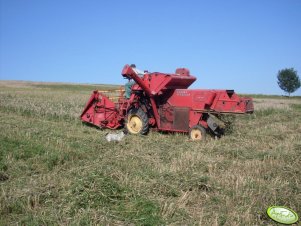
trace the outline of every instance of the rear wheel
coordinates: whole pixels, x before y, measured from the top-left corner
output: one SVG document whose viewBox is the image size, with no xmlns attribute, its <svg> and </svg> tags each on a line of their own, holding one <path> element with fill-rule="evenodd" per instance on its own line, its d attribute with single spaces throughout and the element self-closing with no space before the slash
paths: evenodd
<svg viewBox="0 0 301 226">
<path fill-rule="evenodd" d="M 128 113 L 126 119 L 125 127 L 126 131 L 132 134 L 140 134 L 144 135 L 147 134 L 149 129 L 148 118 L 145 112 L 140 108 L 136 109 L 131 109 Z"/>
<path fill-rule="evenodd" d="M 196 141 L 205 140 L 206 136 L 206 131 L 203 127 L 199 125 L 196 125 L 194 126 L 190 129 L 189 134 L 190 139 Z"/>
</svg>

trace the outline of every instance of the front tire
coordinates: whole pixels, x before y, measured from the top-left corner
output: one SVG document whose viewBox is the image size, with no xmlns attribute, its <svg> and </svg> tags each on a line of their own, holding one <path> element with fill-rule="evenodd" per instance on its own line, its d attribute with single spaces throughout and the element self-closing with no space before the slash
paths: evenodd
<svg viewBox="0 0 301 226">
<path fill-rule="evenodd" d="M 205 128 L 199 125 L 196 125 L 194 126 L 190 129 L 189 134 L 190 139 L 194 141 L 198 141 L 205 140 L 206 138 L 206 132 Z"/>
<path fill-rule="evenodd" d="M 135 108 L 131 109 L 130 109 L 126 117 L 125 126 L 126 133 L 127 132 L 131 134 L 139 134 L 143 135 L 147 134 L 149 130 L 149 126 L 147 114 L 140 108 L 137 109 Z"/>
</svg>

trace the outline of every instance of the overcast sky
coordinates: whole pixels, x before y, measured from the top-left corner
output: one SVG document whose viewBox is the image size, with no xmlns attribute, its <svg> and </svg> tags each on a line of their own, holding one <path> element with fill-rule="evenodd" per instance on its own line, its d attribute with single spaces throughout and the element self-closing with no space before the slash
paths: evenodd
<svg viewBox="0 0 301 226">
<path fill-rule="evenodd" d="M 279 69 L 294 67 L 301 76 L 301 0 L 254 0 L 250 1 L 236 0 L 219 1 L 183 0 L 85 0 L 0 0 L 0 79 L 11 80 L 49 81 L 66 82 L 123 84 L 125 82 L 120 73 L 124 64 L 136 63 L 138 69 L 148 69 L 149 71 L 174 72 L 177 67 L 187 67 L 198 79 L 191 88 L 234 89 L 240 93 L 284 94 L 277 84 L 276 76 Z M 300 89 L 292 95 L 301 95 Z"/>
</svg>

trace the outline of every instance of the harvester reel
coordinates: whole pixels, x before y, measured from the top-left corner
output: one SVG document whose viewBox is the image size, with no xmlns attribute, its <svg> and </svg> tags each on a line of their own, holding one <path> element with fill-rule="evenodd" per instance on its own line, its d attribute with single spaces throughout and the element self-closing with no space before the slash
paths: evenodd
<svg viewBox="0 0 301 226">
<path fill-rule="evenodd" d="M 147 114 L 140 108 L 132 108 L 134 109 L 130 109 L 127 115 L 125 124 L 125 128 L 126 132 L 128 132 L 132 134 L 140 134 L 144 135 L 148 133 L 149 127 Z"/>
<path fill-rule="evenodd" d="M 196 125 L 192 127 L 189 132 L 189 136 L 191 140 L 196 141 L 205 140 L 206 136 L 206 131 L 204 127 L 203 129 L 203 127 L 199 125 Z"/>
</svg>

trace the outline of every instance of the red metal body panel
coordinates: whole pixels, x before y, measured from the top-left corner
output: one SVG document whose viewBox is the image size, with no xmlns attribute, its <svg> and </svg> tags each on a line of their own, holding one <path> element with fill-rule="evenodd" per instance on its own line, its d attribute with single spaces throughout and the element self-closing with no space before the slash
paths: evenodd
<svg viewBox="0 0 301 226">
<path fill-rule="evenodd" d="M 82 121 L 87 122 L 100 127 L 106 127 L 111 129 L 115 129 L 121 126 L 119 113 L 115 106 L 115 103 L 111 101 L 108 97 L 103 94 L 99 93 L 98 91 L 94 91 L 89 100 L 81 116 Z"/>
<path fill-rule="evenodd" d="M 127 113 L 130 108 L 142 108 L 149 114 L 149 124 L 160 130 L 183 132 L 188 132 L 190 128 L 196 125 L 200 125 L 206 128 L 210 127 L 207 121 L 209 114 L 237 114 L 252 113 L 254 110 L 252 98 L 239 97 L 233 90 L 207 90 L 197 89 L 191 90 L 187 89 L 197 78 L 191 75 L 188 69 L 182 68 L 177 69 L 175 74 L 168 74 L 156 72 L 154 73 L 146 73 L 141 79 L 129 65 L 125 65 L 122 71 L 122 75 L 127 78 L 134 80 L 137 84 L 132 87 L 132 93 L 130 99 L 124 99 L 122 96 L 115 102 L 105 95 L 97 91 L 93 92 L 81 116 L 82 121 L 87 122 L 100 127 L 115 129 L 122 126 Z"/>
<path fill-rule="evenodd" d="M 245 113 L 249 111 L 253 111 L 253 108 L 247 103 L 252 99 L 246 98 L 242 98 L 238 97 L 238 95 L 234 93 L 230 93 L 226 90 L 196 90 L 178 89 L 173 92 L 172 96 L 166 101 L 171 105 L 178 107 L 185 107 L 189 106 L 192 110 L 196 111 L 207 112 L 211 112 L 213 111 L 221 113 Z"/>
</svg>

